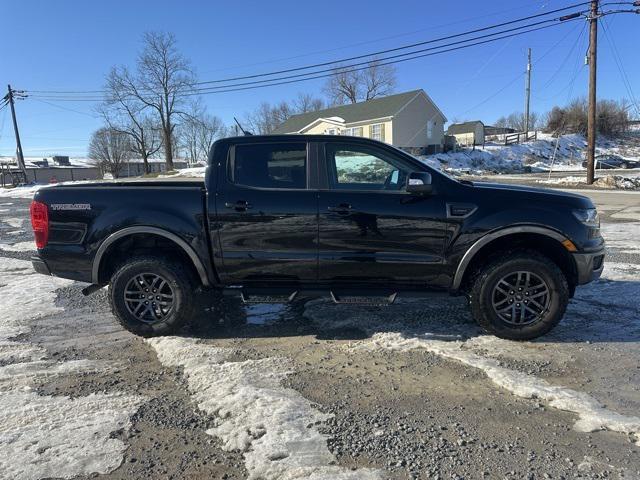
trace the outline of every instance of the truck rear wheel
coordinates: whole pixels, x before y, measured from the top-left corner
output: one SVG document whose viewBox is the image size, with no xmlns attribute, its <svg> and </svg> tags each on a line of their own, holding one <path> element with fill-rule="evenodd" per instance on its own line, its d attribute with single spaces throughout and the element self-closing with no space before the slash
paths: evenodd
<svg viewBox="0 0 640 480">
<path fill-rule="evenodd" d="M 174 334 L 191 318 L 195 286 L 190 274 L 179 262 L 150 257 L 141 257 L 132 259 L 119 267 L 111 278 L 109 289 L 109 297 L 113 313 L 121 325 L 134 334 L 146 337 Z"/>
<path fill-rule="evenodd" d="M 477 322 L 488 332 L 502 338 L 516 340 L 529 340 L 545 334 L 558 324 L 564 315 L 569 299 L 569 288 L 564 274 L 553 261 L 535 251 L 519 251 L 508 254 L 489 263 L 480 271 L 474 280 L 470 296 L 472 313 Z"/>
</svg>

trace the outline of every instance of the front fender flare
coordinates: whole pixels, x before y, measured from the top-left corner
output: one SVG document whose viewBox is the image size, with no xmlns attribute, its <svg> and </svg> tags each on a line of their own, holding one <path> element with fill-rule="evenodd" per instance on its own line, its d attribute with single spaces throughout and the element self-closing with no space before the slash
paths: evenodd
<svg viewBox="0 0 640 480">
<path fill-rule="evenodd" d="M 94 258 L 92 266 L 92 284 L 99 284 L 99 271 L 102 258 L 108 247 L 116 241 L 130 235 L 144 233 L 157 235 L 169 239 L 178 245 L 190 258 L 204 286 L 210 286 L 209 279 L 205 268 L 197 254 L 193 249 L 184 239 L 173 233 L 156 227 L 146 226 L 134 226 L 121 229 L 109 235 L 102 243 L 98 249 Z"/>
<path fill-rule="evenodd" d="M 545 227 L 530 225 L 519 225 L 505 228 L 489 233 L 479 239 L 466 251 L 457 267 L 451 287 L 452 291 L 456 291 L 460 288 L 466 270 L 474 257 L 484 246 L 501 237 L 512 234 L 523 233 L 534 233 L 543 235 L 555 239 L 561 243 L 568 239 L 567 237 L 555 230 Z"/>
</svg>

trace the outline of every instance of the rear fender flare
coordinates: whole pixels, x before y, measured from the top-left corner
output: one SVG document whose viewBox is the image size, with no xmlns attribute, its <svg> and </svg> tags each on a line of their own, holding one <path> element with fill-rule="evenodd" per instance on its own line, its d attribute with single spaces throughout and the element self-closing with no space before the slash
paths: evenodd
<svg viewBox="0 0 640 480">
<path fill-rule="evenodd" d="M 109 235 L 103 242 L 98 249 L 93 261 L 92 268 L 92 284 L 99 284 L 99 272 L 102 259 L 109 246 L 118 240 L 130 235 L 143 233 L 161 236 L 170 240 L 177 244 L 188 256 L 191 260 L 204 286 L 210 286 L 209 279 L 205 268 L 197 254 L 189 244 L 184 239 L 173 233 L 156 227 L 142 226 L 126 227 Z"/>
</svg>

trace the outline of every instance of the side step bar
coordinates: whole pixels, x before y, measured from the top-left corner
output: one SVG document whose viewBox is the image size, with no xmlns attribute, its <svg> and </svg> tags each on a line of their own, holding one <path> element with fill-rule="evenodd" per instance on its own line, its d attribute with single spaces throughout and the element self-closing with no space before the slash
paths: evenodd
<svg viewBox="0 0 640 480">
<path fill-rule="evenodd" d="M 415 298 L 428 298 L 449 296 L 449 292 L 441 291 L 411 290 L 392 291 L 387 289 L 373 290 L 369 288 L 338 288 L 334 289 L 329 287 L 322 288 L 289 287 L 263 287 L 235 285 L 223 288 L 223 294 L 229 296 L 239 296 L 243 303 L 247 304 L 262 303 L 290 303 L 300 297 L 329 297 L 335 304 L 346 305 L 387 306 L 394 304 L 398 297 Z"/>
<path fill-rule="evenodd" d="M 398 296 L 398 292 L 395 292 L 387 296 L 345 296 L 343 297 L 338 295 L 332 291 L 330 291 L 330 295 L 334 304 L 346 304 L 372 306 L 388 306 L 393 304 Z"/>
<path fill-rule="evenodd" d="M 246 304 L 265 303 L 290 303 L 298 296 L 298 291 L 295 291 L 288 295 L 260 295 L 258 294 L 250 295 L 241 290 L 240 295 L 241 301 Z"/>
</svg>

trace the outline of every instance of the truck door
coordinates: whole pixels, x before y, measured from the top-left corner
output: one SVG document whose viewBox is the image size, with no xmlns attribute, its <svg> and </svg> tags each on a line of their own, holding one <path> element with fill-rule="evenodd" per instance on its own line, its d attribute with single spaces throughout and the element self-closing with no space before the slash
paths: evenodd
<svg viewBox="0 0 640 480">
<path fill-rule="evenodd" d="M 309 163 L 308 146 L 306 142 L 281 142 L 261 140 L 255 143 L 243 142 L 231 146 L 226 161 L 220 164 L 215 201 L 216 221 L 211 224 L 213 242 L 216 236 L 219 240 L 219 248 L 213 248 L 222 261 L 220 275 L 224 284 L 239 284 L 273 282 L 312 282 L 317 280 L 317 193 L 308 189 Z"/>
<path fill-rule="evenodd" d="M 448 235 L 444 195 L 439 194 L 427 195 L 408 194 L 405 190 L 407 175 L 417 167 L 391 150 L 369 144 L 353 142 L 326 142 L 320 169 L 322 182 L 328 188 L 319 192 L 319 280 L 333 283 L 345 281 L 350 283 L 403 284 L 438 285 L 438 277 L 441 273 L 445 239 Z"/>
</svg>

